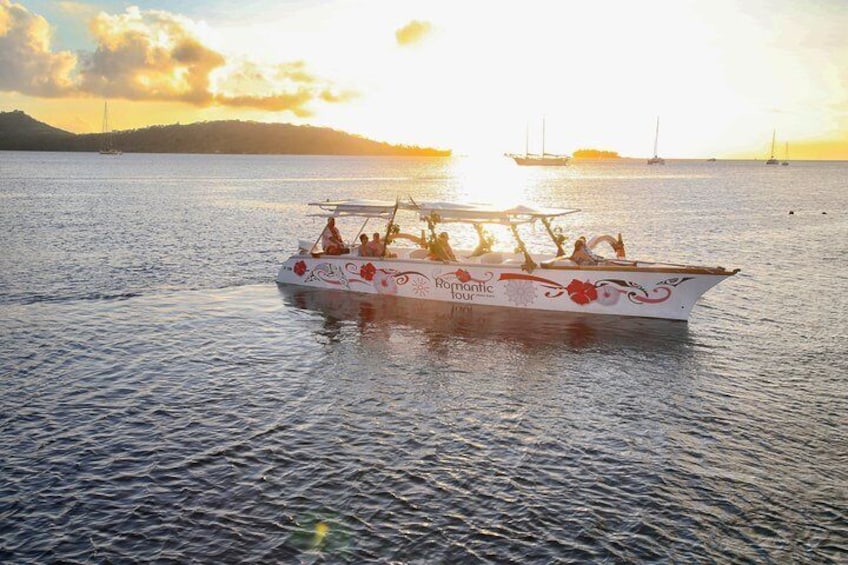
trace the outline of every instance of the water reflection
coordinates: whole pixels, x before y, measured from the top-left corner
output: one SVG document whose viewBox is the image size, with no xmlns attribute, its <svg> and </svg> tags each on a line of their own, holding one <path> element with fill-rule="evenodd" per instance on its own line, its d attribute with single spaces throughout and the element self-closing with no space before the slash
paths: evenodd
<svg viewBox="0 0 848 565">
<path fill-rule="evenodd" d="M 373 295 L 282 285 L 277 286 L 287 306 L 320 314 L 323 318 L 323 334 L 331 338 L 337 337 L 342 328 L 353 322 L 360 332 L 392 334 L 397 329 L 406 327 L 425 332 L 428 342 L 435 343 L 457 340 L 472 342 L 493 340 L 533 347 L 558 346 L 575 350 L 631 347 L 646 350 L 684 352 L 693 346 L 687 324 L 679 321 L 519 310 L 477 305 L 452 304 L 434 301 L 414 300 L 385 295 Z"/>
</svg>

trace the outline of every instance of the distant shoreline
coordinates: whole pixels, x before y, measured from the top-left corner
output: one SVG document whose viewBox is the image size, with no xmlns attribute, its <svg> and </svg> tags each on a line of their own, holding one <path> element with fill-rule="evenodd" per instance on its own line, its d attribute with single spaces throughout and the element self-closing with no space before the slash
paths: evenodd
<svg viewBox="0 0 848 565">
<path fill-rule="evenodd" d="M 218 121 L 152 126 L 139 129 L 90 134 L 75 134 L 36 120 L 19 110 L 0 113 L 0 150 L 88 152 L 99 152 L 107 138 L 115 149 L 126 153 L 202 154 L 393 156 L 442 157 L 452 156 L 452 151 L 427 147 L 390 144 L 328 128 L 277 123 L 233 121 Z"/>
</svg>

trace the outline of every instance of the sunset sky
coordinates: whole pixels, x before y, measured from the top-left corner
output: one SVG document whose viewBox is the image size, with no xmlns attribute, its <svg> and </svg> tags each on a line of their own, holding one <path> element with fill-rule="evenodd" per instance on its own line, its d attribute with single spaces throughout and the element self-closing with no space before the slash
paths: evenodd
<svg viewBox="0 0 848 565">
<path fill-rule="evenodd" d="M 100 132 L 104 98 L 109 100 L 111 127 L 119 130 L 166 123 L 235 119 L 328 126 L 382 141 L 453 149 L 455 153 L 476 155 L 523 151 L 529 125 L 531 151 L 539 149 L 543 115 L 546 123 L 546 150 L 565 153 L 589 146 L 639 158 L 653 153 L 655 119 L 660 118 L 659 155 L 671 158 L 766 158 L 775 129 L 780 158 L 788 141 L 792 159 L 848 159 L 848 0 L 645 0 L 479 2 L 452 0 L 298 0 L 74 2 L 0 0 L 0 110 L 21 109 L 41 121 L 75 132 Z"/>
</svg>

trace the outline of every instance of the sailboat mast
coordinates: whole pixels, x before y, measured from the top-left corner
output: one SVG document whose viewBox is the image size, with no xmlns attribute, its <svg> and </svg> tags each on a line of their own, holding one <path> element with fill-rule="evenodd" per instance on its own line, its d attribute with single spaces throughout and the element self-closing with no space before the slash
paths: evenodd
<svg viewBox="0 0 848 565">
<path fill-rule="evenodd" d="M 657 117 L 656 124 L 655 136 L 654 151 L 654 157 L 658 157 L 658 141 L 659 121 L 659 117 Z"/>
<path fill-rule="evenodd" d="M 545 154 L 545 119 L 543 116 L 542 129 L 542 142 L 541 153 L 543 157 Z"/>
<path fill-rule="evenodd" d="M 108 102 L 104 100 L 104 110 L 102 126 L 102 133 L 105 133 L 104 134 L 108 132 Z"/>
<path fill-rule="evenodd" d="M 771 147 L 771 158 L 773 159 L 775 158 L 774 154 L 774 150 L 775 140 L 776 130 L 773 130 L 773 135 Z"/>
</svg>

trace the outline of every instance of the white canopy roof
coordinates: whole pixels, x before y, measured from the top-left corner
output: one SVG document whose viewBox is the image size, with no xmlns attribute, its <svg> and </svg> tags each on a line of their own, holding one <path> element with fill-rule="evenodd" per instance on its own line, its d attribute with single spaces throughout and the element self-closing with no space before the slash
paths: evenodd
<svg viewBox="0 0 848 565">
<path fill-rule="evenodd" d="M 542 218 L 550 218 L 578 212 L 580 209 L 549 208 L 524 205 L 518 205 L 507 207 L 497 207 L 485 204 L 477 204 L 438 202 L 425 202 L 418 205 L 417 209 L 423 221 L 434 215 L 438 222 L 445 223 L 452 222 L 513 224 L 526 223 Z"/>
<path fill-rule="evenodd" d="M 411 199 L 396 202 L 353 199 L 309 203 L 313 206 L 317 206 L 325 212 L 323 216 L 331 217 L 349 216 L 390 218 L 395 209 L 416 211 L 422 220 L 433 218 L 439 223 L 494 223 L 510 225 L 529 222 L 542 218 L 549 218 L 578 212 L 579 209 L 552 208 L 521 205 L 506 207 L 497 207 L 485 204 L 442 202 L 417 202 Z"/>
<path fill-rule="evenodd" d="M 360 199 L 348 199 L 344 200 L 317 202 L 308 203 L 311 206 L 316 206 L 325 212 L 322 216 L 331 217 L 349 216 L 370 217 L 387 217 L 391 215 L 396 206 L 396 202 Z"/>
</svg>

